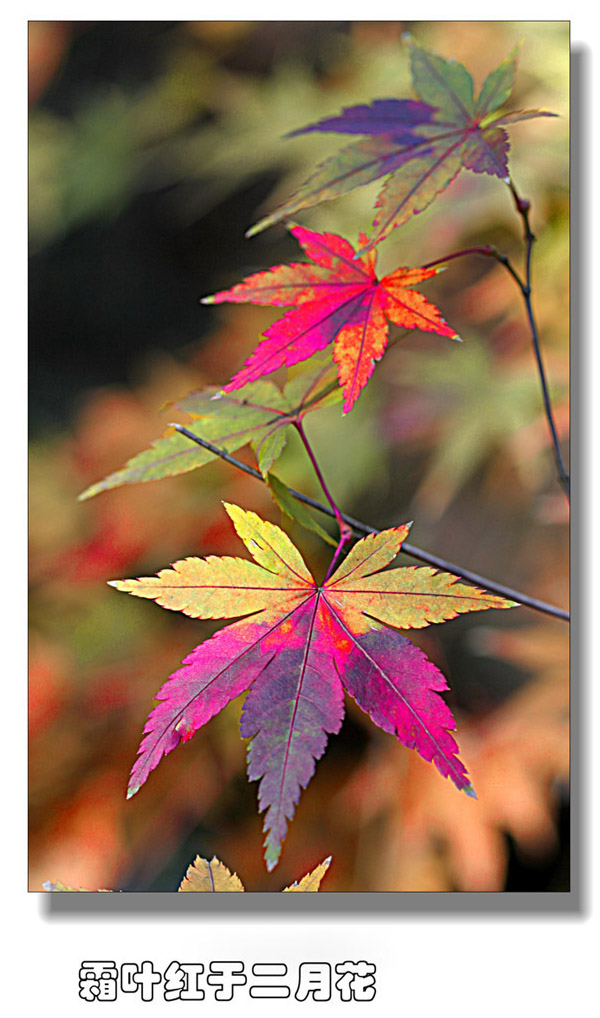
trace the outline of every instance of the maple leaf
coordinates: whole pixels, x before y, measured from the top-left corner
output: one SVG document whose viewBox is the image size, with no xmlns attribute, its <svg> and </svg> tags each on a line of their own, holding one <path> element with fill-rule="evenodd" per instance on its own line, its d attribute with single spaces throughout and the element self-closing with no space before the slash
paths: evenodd
<svg viewBox="0 0 600 1018">
<path fill-rule="evenodd" d="M 186 558 L 150 577 L 110 582 L 118 589 L 198 619 L 243 618 L 221 630 L 193 650 L 157 693 L 158 704 L 149 715 L 129 783 L 128 796 L 135 794 L 164 755 L 189 738 L 228 703 L 248 689 L 240 720 L 241 737 L 248 739 L 248 777 L 259 782 L 259 808 L 265 812 L 265 858 L 269 871 L 277 864 L 288 823 L 326 745 L 327 736 L 341 729 L 344 687 L 374 722 L 431 762 L 462 791 L 475 795 L 450 732 L 456 727 L 451 712 L 437 693 L 448 688 L 444 676 L 407 638 L 379 623 L 404 628 L 419 628 L 456 617 L 458 613 L 512 607 L 512 602 L 457 582 L 457 577 L 428 568 L 407 567 L 380 573 L 395 557 L 410 529 L 407 524 L 359 540 L 327 582 L 317 585 L 296 547 L 279 527 L 227 502 L 225 508 L 254 561 L 231 557 Z"/>
<path fill-rule="evenodd" d="M 244 366 L 224 388 L 224 392 L 231 392 L 281 367 L 302 361 L 334 342 L 333 357 L 338 366 L 338 377 L 344 393 L 343 413 L 350 410 L 384 352 L 388 338 L 388 320 L 405 328 L 433 332 L 452 339 L 460 339 L 444 320 L 436 307 L 411 286 L 438 274 L 439 268 L 400 268 L 380 280 L 375 273 L 376 254 L 358 259 L 352 245 L 342 237 L 329 233 L 319 233 L 294 225 L 289 229 L 313 263 L 291 263 L 253 274 L 232 288 L 204 298 L 203 303 L 235 302 L 294 307 L 266 331 L 264 336 Z M 360 242 L 365 245 L 368 239 L 361 233 Z"/>
<path fill-rule="evenodd" d="M 244 892 L 245 889 L 237 874 L 230 872 L 226 866 L 215 857 L 210 862 L 198 855 L 189 868 L 179 888 L 179 892 Z M 321 882 L 331 863 L 331 856 L 312 871 L 289 887 L 283 888 L 284 892 L 318 892 Z"/>
<path fill-rule="evenodd" d="M 249 443 L 257 458 L 259 469 L 266 476 L 285 447 L 287 428 L 296 420 L 301 421 L 307 412 L 327 406 L 340 396 L 332 380 L 335 376 L 331 366 L 321 364 L 290 380 L 282 390 L 271 381 L 259 381 L 248 385 L 234 395 L 226 395 L 214 386 L 191 393 L 174 404 L 179 409 L 189 414 L 194 422 L 195 434 L 231 453 Z M 193 443 L 170 425 L 165 434 L 154 442 L 150 448 L 135 455 L 121 468 L 79 494 L 79 500 L 88 499 L 101 492 L 126 484 L 145 482 L 188 472 L 217 458 L 215 454 Z"/>
<path fill-rule="evenodd" d="M 307 874 L 298 882 L 284 888 L 284 892 L 315 892 L 319 891 L 321 882 L 331 863 L 331 857 L 328 857 L 318 866 L 314 870 Z"/>
<path fill-rule="evenodd" d="M 214 857 L 209 861 L 197 855 L 195 859 L 188 868 L 178 890 L 182 892 L 202 892 L 206 893 L 231 892 L 244 892 L 244 888 L 237 874 L 231 872 L 221 861 Z"/>
<path fill-rule="evenodd" d="M 362 252 L 368 250 L 391 231 L 425 209 L 454 179 L 463 168 L 508 180 L 509 141 L 505 126 L 518 121 L 555 114 L 542 110 L 520 110 L 504 113 L 498 112 L 513 90 L 519 46 L 484 80 L 479 96 L 475 99 L 473 77 L 461 63 L 443 58 L 424 49 L 408 35 L 404 41 L 410 50 L 412 81 L 417 100 L 387 99 L 344 109 L 340 114 L 292 132 L 290 136 L 316 131 L 365 135 L 364 139 L 352 144 L 321 164 L 291 199 L 248 231 L 250 236 L 304 209 L 382 177 L 389 176 L 376 201 L 377 215 L 373 223 L 373 232 Z"/>
</svg>

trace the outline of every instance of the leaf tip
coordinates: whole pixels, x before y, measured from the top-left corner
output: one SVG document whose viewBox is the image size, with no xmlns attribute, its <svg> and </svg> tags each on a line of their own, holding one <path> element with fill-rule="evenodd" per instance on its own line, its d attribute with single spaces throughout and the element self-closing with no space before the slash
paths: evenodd
<svg viewBox="0 0 600 1018">
<path fill-rule="evenodd" d="M 342 406 L 342 416 L 346 416 L 349 412 L 350 413 L 360 393 L 354 395 L 350 395 L 346 397 Z"/>
<path fill-rule="evenodd" d="M 128 787 L 126 795 L 126 799 L 129 800 L 139 791 L 140 785 L 132 785 Z"/>
<path fill-rule="evenodd" d="M 377 243 L 377 239 L 371 239 L 366 245 L 358 247 L 353 257 L 352 261 L 357 261 L 376 247 Z"/>
<path fill-rule="evenodd" d="M 463 789 L 466 795 L 473 799 L 477 800 L 477 795 L 474 787 L 471 783 Z"/>
<path fill-rule="evenodd" d="M 119 584 L 123 582 L 119 580 L 109 580 L 111 581 L 106 581 L 108 585 L 117 589 L 121 589 L 120 588 Z"/>
<path fill-rule="evenodd" d="M 251 238 L 263 230 L 267 224 L 266 220 L 261 220 L 252 226 L 245 232 L 244 236 L 247 240 Z"/>
<path fill-rule="evenodd" d="M 215 299 L 216 295 L 210 295 L 200 298 L 199 303 L 208 305 L 213 304 L 215 303 Z"/>
<path fill-rule="evenodd" d="M 273 837 L 273 832 L 269 832 L 264 842 L 264 859 L 267 871 L 272 872 L 280 861 L 282 846 L 282 842 Z"/>
</svg>

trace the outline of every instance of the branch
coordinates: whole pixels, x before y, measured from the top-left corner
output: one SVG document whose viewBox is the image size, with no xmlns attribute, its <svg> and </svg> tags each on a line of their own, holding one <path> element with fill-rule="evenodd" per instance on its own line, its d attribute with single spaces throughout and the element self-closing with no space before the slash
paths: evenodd
<svg viewBox="0 0 600 1018">
<path fill-rule="evenodd" d="M 570 493 L 570 479 L 563 460 L 556 427 L 553 415 L 546 375 L 542 359 L 538 333 L 533 311 L 531 299 L 532 290 L 531 285 L 531 265 L 533 245 L 535 237 L 531 229 L 529 217 L 530 203 L 519 196 L 512 181 L 509 186 L 514 200 L 516 209 L 523 222 L 526 248 L 525 267 L 525 283 L 520 285 L 521 291 L 525 304 L 540 380 L 545 411 L 552 440 L 554 456 L 559 480 L 568 498 Z"/>
<path fill-rule="evenodd" d="M 541 385 L 544 408 L 550 432 L 558 479 L 568 498 L 570 494 L 570 479 L 564 463 L 552 409 L 548 385 L 540 347 L 539 337 L 532 306 L 531 266 L 533 245 L 535 237 L 531 229 L 529 219 L 530 203 L 526 199 L 521 199 L 511 181 L 509 185 L 515 204 L 516 210 L 523 220 L 526 249 L 525 262 L 525 276 L 524 280 L 515 269 L 507 256 L 501 253 L 492 245 L 467 248 L 428 263 L 422 268 L 430 268 L 467 255 L 476 254 L 493 258 L 503 265 L 518 285 L 524 301 Z"/>
<path fill-rule="evenodd" d="M 567 611 L 504 586 L 429 553 L 404 541 L 401 550 L 409 556 L 451 573 L 501 596 L 505 597 L 522 605 L 569 622 L 570 616 Z M 209 442 L 196 435 L 180 424 L 174 423 L 170 425 L 186 437 L 247 474 L 264 483 L 265 479 L 259 471 Z M 331 507 L 323 504 L 302 493 L 290 488 L 290 494 L 299 501 L 333 518 L 337 515 Z M 340 513 L 341 519 L 355 532 L 363 535 L 376 534 L 380 531 L 344 513 Z"/>
</svg>

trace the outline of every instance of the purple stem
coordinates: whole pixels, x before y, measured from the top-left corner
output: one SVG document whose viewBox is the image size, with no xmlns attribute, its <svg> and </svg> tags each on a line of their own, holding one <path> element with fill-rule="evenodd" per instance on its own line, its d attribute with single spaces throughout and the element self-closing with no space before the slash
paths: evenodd
<svg viewBox="0 0 600 1018">
<path fill-rule="evenodd" d="M 340 531 L 340 539 L 323 582 L 326 582 L 332 573 L 336 563 L 344 547 L 353 537 L 352 529 L 344 520 L 342 515 L 328 489 L 312 449 L 306 435 L 301 421 L 295 421 L 294 423 L 297 430 L 303 443 L 326 499 L 332 509 Z"/>
<path fill-rule="evenodd" d="M 486 246 L 475 247 L 464 249 L 453 253 L 443 258 L 439 258 L 424 265 L 423 268 L 430 268 L 447 262 L 457 258 L 473 254 L 477 254 L 493 258 L 505 267 L 517 283 L 520 289 L 523 290 L 524 284 L 519 275 L 513 267 L 507 256 L 501 253 L 492 245 L 484 245 Z"/>
</svg>

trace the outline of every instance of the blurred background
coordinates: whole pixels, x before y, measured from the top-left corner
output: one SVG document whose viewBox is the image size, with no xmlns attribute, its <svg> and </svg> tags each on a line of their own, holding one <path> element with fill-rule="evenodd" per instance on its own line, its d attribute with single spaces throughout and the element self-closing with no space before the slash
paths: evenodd
<svg viewBox="0 0 600 1018">
<path fill-rule="evenodd" d="M 400 38 L 408 29 L 423 46 L 466 63 L 478 84 L 523 39 L 512 109 L 543 106 L 562 116 L 516 124 L 511 130 L 511 171 L 516 187 L 532 201 L 534 302 L 561 440 L 568 442 L 568 22 L 30 22 L 30 890 L 39 891 L 44 880 L 130 891 L 175 891 L 194 855 L 219 856 L 250 890 L 276 891 L 333 854 L 323 891 L 563 891 L 569 889 L 568 740 L 568 630 L 566 624 L 526 609 L 466 616 L 410 635 L 448 677 L 460 749 L 480 799 L 462 797 L 435 769 L 374 726 L 350 700 L 341 734 L 332 738 L 291 824 L 281 863 L 271 876 L 265 871 L 255 785 L 247 783 L 237 701 L 161 764 L 135 799 L 125 801 L 127 778 L 155 692 L 186 654 L 216 627 L 114 592 L 105 580 L 151 573 L 186 554 L 243 554 L 220 503 L 223 498 L 282 522 L 264 486 L 220 461 L 184 476 L 109 491 L 83 503 L 76 496 L 161 435 L 170 417 L 160 407 L 202 385 L 224 383 L 246 358 L 278 310 L 239 305 L 201 306 L 198 299 L 259 269 L 298 258 L 298 247 L 282 226 L 245 241 L 245 229 L 292 192 L 345 139 L 323 133 L 283 141 L 283 134 L 359 102 L 410 95 L 409 69 Z M 335 406 L 308 417 L 306 427 L 330 487 L 342 509 L 380 529 L 413 519 L 412 543 L 555 605 L 568 605 L 568 506 L 556 478 L 522 298 L 508 274 L 493 259 L 459 259 L 422 289 L 466 341 L 461 345 L 413 332 L 389 351 L 347 420 Z M 379 269 L 422 264 L 461 248 L 492 243 L 522 266 L 522 231 L 508 190 L 496 178 L 464 172 L 430 208 L 380 244 Z M 356 239 L 371 223 L 379 182 L 299 215 L 303 224 Z M 303 451 L 291 439 L 276 472 L 290 485 L 319 496 Z M 287 521 L 286 527 L 319 575 L 331 553 L 321 541 Z"/>
</svg>

